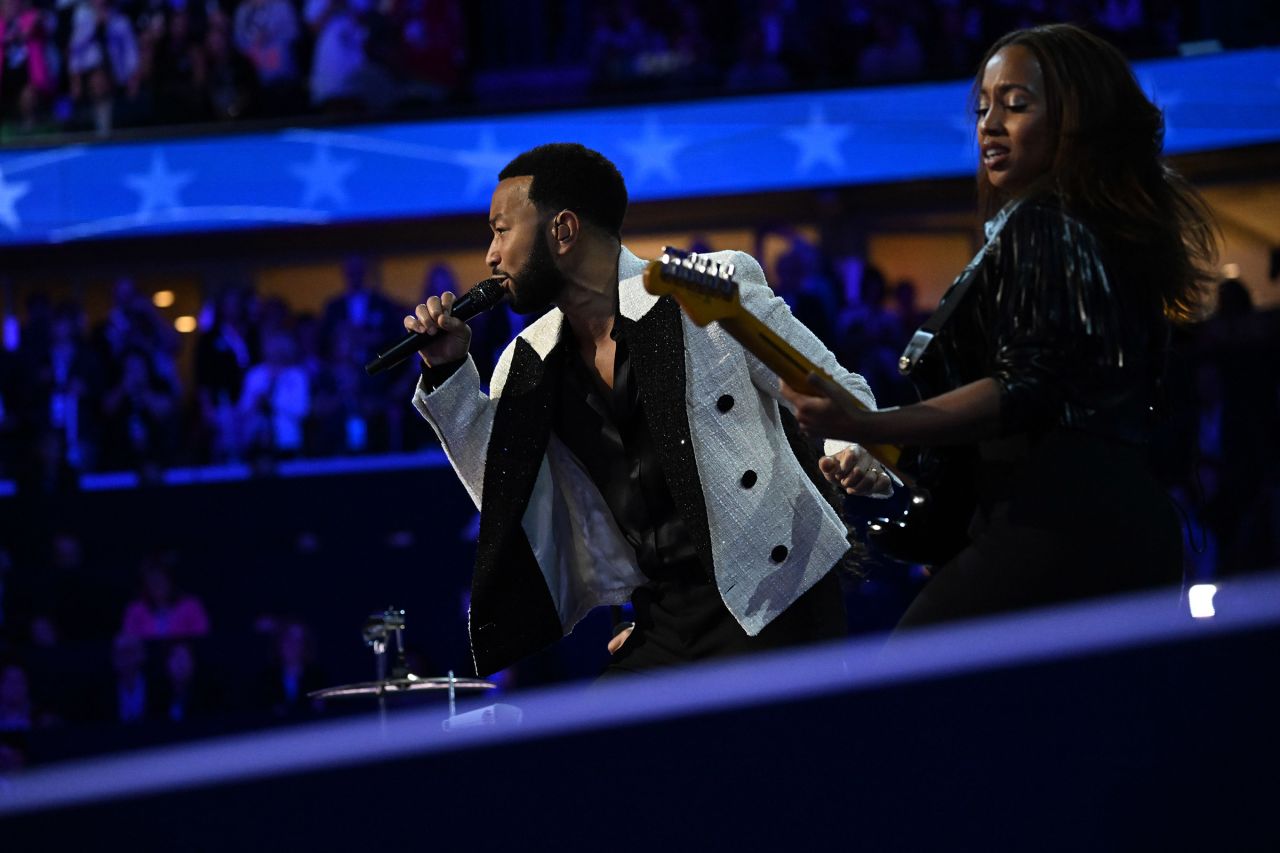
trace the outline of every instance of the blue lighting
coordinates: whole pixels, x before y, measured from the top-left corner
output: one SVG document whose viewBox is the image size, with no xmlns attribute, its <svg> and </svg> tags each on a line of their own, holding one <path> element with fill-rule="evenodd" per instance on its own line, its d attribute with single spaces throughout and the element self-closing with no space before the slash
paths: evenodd
<svg viewBox="0 0 1280 853">
<path fill-rule="evenodd" d="M 635 201 L 963 176 L 972 173 L 975 157 L 967 80 L 958 82 L 442 121 L 356 126 L 336 130 L 294 129 L 216 138 L 82 145 L 0 152 L 0 245 L 56 243 L 87 239 L 484 212 L 497 172 L 514 154 L 541 142 L 573 140 L 600 150 L 620 165 Z M 1138 63 L 1135 73 L 1167 117 L 1166 152 L 1176 154 L 1280 141 L 1280 48 Z"/>
</svg>

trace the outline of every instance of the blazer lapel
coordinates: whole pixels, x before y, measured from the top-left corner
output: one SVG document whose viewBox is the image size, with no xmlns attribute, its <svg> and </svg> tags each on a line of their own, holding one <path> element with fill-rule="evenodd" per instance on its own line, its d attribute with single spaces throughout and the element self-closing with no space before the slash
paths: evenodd
<svg viewBox="0 0 1280 853">
<path fill-rule="evenodd" d="M 708 519 L 690 432 L 686 399 L 685 347 L 680 307 L 670 296 L 659 298 L 628 330 L 627 341 L 644 413 L 671 495 L 691 536 L 708 576 L 713 576 L 713 563 Z"/>
<path fill-rule="evenodd" d="M 546 451 L 552 424 L 552 407 L 559 376 L 559 349 L 553 350 L 546 362 L 523 337 L 517 341 L 512 365 L 498 405 L 488 445 L 476 563 L 473 577 L 470 624 L 472 646 L 479 675 L 499 670 L 561 638 L 562 631 L 556 608 L 521 523 Z"/>
</svg>

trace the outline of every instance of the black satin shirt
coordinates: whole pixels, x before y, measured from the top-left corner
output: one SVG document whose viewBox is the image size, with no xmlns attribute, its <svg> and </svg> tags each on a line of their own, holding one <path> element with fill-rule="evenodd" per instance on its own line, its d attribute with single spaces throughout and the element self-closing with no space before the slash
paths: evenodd
<svg viewBox="0 0 1280 853">
<path fill-rule="evenodd" d="M 607 503 L 622 535 L 635 551 L 639 566 L 649 579 L 702 578 L 705 574 L 690 535 L 676 507 L 659 462 L 658 452 L 649 430 L 627 346 L 627 330 L 634 322 L 618 315 L 612 335 L 616 346 L 612 391 L 604 386 L 578 355 L 575 338 L 566 323 L 556 354 L 562 361 L 559 399 L 552 428 L 583 466 Z"/>
<path fill-rule="evenodd" d="M 1015 208 L 983 252 L 962 275 L 978 277 L 949 321 L 938 333 L 920 366 L 926 397 L 990 376 L 1000 384 L 1003 434 L 1041 434 L 1057 427 L 1080 429 L 1134 444 L 1147 440 L 1167 329 L 1157 300 L 1130 277 L 1141 274 L 1141 263 L 1108 255 L 1095 233 L 1084 223 L 1063 212 L 1052 198 L 1026 201 Z"/>
</svg>

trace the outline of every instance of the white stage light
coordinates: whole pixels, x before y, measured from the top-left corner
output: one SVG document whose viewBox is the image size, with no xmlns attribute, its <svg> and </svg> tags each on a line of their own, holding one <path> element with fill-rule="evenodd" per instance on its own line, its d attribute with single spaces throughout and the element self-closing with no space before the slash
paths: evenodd
<svg viewBox="0 0 1280 853">
<path fill-rule="evenodd" d="M 1216 584 L 1197 584 L 1190 587 L 1188 591 L 1188 598 L 1191 615 L 1195 618 L 1209 618 L 1215 615 L 1213 600 L 1217 590 Z"/>
</svg>

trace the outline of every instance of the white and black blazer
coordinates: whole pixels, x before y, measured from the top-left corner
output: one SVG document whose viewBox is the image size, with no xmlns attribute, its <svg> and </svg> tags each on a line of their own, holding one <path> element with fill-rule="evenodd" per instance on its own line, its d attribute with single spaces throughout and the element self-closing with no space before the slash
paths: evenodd
<svg viewBox="0 0 1280 853">
<path fill-rule="evenodd" d="M 783 433 L 778 377 L 715 324 L 700 328 L 689 320 L 671 297 L 654 297 L 642 285 L 643 261 L 624 247 L 619 258 L 619 312 L 636 323 L 628 332 L 629 350 L 645 413 L 672 496 L 704 562 L 713 573 L 724 603 L 748 634 L 755 635 L 829 571 L 849 549 L 845 525 L 801 465 Z M 559 341 L 564 314 L 554 308 L 516 336 L 500 357 L 486 396 L 471 358 L 435 390 L 420 382 L 413 403 L 437 433 L 447 455 L 482 515 L 469 618 L 471 641 L 477 672 L 483 675 L 505 667 L 559 639 L 595 606 L 623 603 L 645 580 L 605 501 L 583 467 L 551 431 L 555 386 L 545 361 Z M 758 262 L 742 252 L 721 252 L 708 257 L 735 265 L 743 305 L 873 409 L 875 402 L 866 380 L 841 368 L 834 357 L 769 288 Z M 827 454 L 848 446 L 843 442 L 826 442 Z"/>
</svg>

